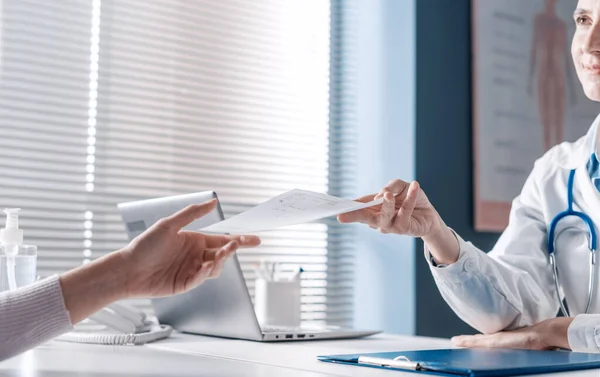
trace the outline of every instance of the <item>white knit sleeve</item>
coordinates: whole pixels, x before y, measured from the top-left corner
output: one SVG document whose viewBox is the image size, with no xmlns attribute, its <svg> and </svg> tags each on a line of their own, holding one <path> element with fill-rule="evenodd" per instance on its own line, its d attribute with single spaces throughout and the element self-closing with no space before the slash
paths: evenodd
<svg viewBox="0 0 600 377">
<path fill-rule="evenodd" d="M 14 356 L 45 342 L 61 334 L 69 331 L 73 328 L 68 311 L 66 309 L 58 276 L 53 276 L 36 283 L 13 291 L 0 293 L 0 360 Z"/>
</svg>

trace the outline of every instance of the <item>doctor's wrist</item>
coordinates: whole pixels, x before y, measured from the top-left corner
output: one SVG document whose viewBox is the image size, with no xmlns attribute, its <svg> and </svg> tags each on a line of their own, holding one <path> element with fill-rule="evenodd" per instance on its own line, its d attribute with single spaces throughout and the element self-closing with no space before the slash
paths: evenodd
<svg viewBox="0 0 600 377">
<path fill-rule="evenodd" d="M 422 237 L 423 242 L 425 243 L 436 263 L 440 264 L 449 265 L 454 263 L 458 260 L 460 253 L 460 244 L 454 232 L 445 224 L 441 218 L 439 218 L 439 227 L 433 232 Z"/>
<path fill-rule="evenodd" d="M 568 340 L 568 329 L 571 323 L 575 319 L 572 317 L 557 317 L 559 318 L 554 318 L 544 321 L 545 328 L 543 333 L 546 338 L 545 343 L 550 347 L 555 347 L 565 349 L 571 349 Z"/>
</svg>

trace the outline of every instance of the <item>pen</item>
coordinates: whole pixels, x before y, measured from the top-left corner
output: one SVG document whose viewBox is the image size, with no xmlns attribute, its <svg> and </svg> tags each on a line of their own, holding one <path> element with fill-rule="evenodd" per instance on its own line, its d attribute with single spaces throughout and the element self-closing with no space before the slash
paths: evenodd
<svg viewBox="0 0 600 377">
<path fill-rule="evenodd" d="M 288 280 L 291 281 L 299 280 L 301 275 L 304 271 L 302 267 L 301 267 L 291 276 L 292 277 Z"/>
<path fill-rule="evenodd" d="M 281 277 L 282 274 L 281 273 L 283 268 L 281 263 L 279 262 L 275 262 L 272 264 L 271 275 L 273 281 L 278 281 Z"/>
<path fill-rule="evenodd" d="M 412 361 L 404 357 L 399 357 L 392 359 L 387 359 L 376 357 L 365 356 L 361 356 L 357 359 L 359 364 L 364 364 L 401 369 L 424 370 L 424 364 Z"/>
</svg>

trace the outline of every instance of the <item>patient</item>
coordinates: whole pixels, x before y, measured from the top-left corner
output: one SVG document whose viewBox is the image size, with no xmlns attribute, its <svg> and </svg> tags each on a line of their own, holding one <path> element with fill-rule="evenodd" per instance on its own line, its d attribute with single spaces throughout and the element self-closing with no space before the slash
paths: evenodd
<svg viewBox="0 0 600 377">
<path fill-rule="evenodd" d="M 180 229 L 193 221 L 211 212 L 216 206 L 216 199 L 203 204 L 190 206 L 167 218 L 162 219 L 122 249 L 111 253 L 88 264 L 74 269 L 60 276 L 53 276 L 30 286 L 0 294 L 0 360 L 14 356 L 73 329 L 74 325 L 111 303 L 125 298 L 166 296 L 185 292 L 201 284 L 207 279 L 218 277 L 227 259 L 240 247 L 253 247 L 261 244 L 257 236 L 236 236 L 206 235 Z"/>
</svg>

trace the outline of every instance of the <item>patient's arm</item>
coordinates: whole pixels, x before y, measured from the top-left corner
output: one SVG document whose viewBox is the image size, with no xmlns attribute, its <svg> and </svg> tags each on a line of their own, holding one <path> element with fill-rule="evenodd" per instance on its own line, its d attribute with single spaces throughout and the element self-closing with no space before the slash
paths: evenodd
<svg viewBox="0 0 600 377">
<path fill-rule="evenodd" d="M 208 235 L 180 230 L 185 226 L 215 209 L 216 200 L 204 204 L 190 206 L 168 218 L 159 221 L 124 248 L 68 272 L 59 277 L 55 276 L 17 290 L 0 294 L 0 360 L 13 356 L 71 330 L 72 326 L 111 303 L 125 298 L 165 296 L 184 292 L 203 283 L 207 279 L 218 277 L 227 259 L 240 247 L 252 247 L 260 244 L 260 238 L 253 236 L 230 236 Z"/>
</svg>

